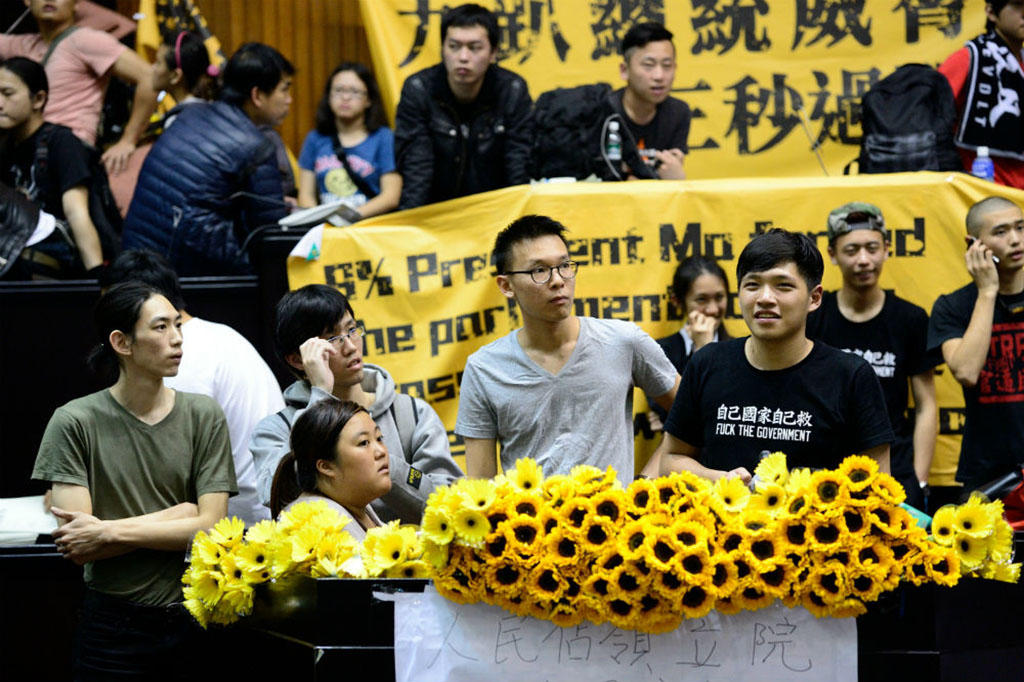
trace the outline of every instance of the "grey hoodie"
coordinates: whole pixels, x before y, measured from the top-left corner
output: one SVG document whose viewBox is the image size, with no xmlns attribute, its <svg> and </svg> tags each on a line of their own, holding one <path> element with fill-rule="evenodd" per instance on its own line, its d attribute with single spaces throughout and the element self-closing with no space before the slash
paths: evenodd
<svg viewBox="0 0 1024 682">
<path fill-rule="evenodd" d="M 430 406 L 421 399 L 413 398 L 415 406 L 415 426 L 411 439 L 411 452 L 404 452 L 397 425 L 390 409 L 397 395 L 394 381 L 384 368 L 365 363 L 362 390 L 375 394 L 375 400 L 368 410 L 380 429 L 389 453 L 389 463 L 392 486 L 390 493 L 372 503 L 372 507 L 383 520 L 399 519 L 404 523 L 419 524 L 427 499 L 435 487 L 447 485 L 464 474 L 451 456 L 447 432 L 441 420 Z M 250 444 L 256 470 L 258 492 L 263 503 L 269 506 L 271 485 L 279 463 L 289 451 L 290 427 L 309 406 L 323 399 L 336 399 L 333 395 L 318 388 L 312 388 L 305 380 L 293 383 L 284 393 L 286 407 L 280 412 L 265 417 L 255 428 Z M 417 469 L 422 475 L 414 485 L 410 483 L 410 469 Z"/>
</svg>

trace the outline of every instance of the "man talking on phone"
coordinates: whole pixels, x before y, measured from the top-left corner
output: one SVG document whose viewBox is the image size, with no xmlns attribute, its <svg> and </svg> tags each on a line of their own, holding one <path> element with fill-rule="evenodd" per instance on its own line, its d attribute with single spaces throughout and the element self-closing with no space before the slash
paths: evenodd
<svg viewBox="0 0 1024 682">
<path fill-rule="evenodd" d="M 940 349 L 952 373 L 962 386 L 966 410 L 966 418 L 956 479 L 972 490 L 1019 467 L 1021 460 L 1020 445 L 1024 440 L 1024 214 L 1015 203 L 1000 197 L 988 197 L 969 208 L 966 219 L 968 247 L 965 259 L 972 282 L 954 292 L 939 297 L 933 308 L 928 331 L 928 350 Z"/>
</svg>

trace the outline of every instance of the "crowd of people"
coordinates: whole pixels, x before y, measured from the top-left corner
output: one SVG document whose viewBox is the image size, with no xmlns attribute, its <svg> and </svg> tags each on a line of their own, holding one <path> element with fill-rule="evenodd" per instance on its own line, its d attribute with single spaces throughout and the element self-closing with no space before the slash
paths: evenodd
<svg viewBox="0 0 1024 682">
<path fill-rule="evenodd" d="M 968 285 L 938 298 L 930 315 L 879 285 L 891 238 L 880 207 L 864 202 L 845 203 L 825 217 L 829 258 L 843 276 L 840 289 L 823 292 L 824 258 L 808 236 L 775 228 L 752 238 L 737 259 L 735 296 L 749 335 L 732 339 L 723 324 L 729 298 L 728 276 L 716 261 L 697 256 L 680 262 L 670 288 L 684 322 L 678 333 L 656 341 L 633 323 L 578 316 L 574 304 L 576 278 L 586 272 L 570 256 L 566 227 L 552 216 L 525 215 L 497 232 L 492 252 L 498 290 L 519 309 L 522 326 L 471 354 L 462 375 L 455 432 L 466 443 L 465 472 L 452 456 L 446 428 L 428 402 L 399 392 L 388 369 L 364 362 L 364 330 L 350 300 L 333 286 L 308 285 L 287 293 L 275 307 L 276 354 L 296 378 L 283 392 L 250 342 L 226 326 L 189 315 L 179 276 L 247 271 L 244 236 L 290 211 L 277 126 L 289 111 L 293 66 L 275 48 L 254 42 L 242 46 L 216 74 L 196 37 L 178 32 L 161 50 L 137 101 L 160 87 L 178 101 L 145 157 L 124 226 L 123 252 L 109 251 L 84 202 L 93 174 L 122 166 L 121 148 L 139 143 L 135 128 L 100 158 L 77 133 L 47 119 L 50 70 L 0 40 L 0 123 L 5 157 L 14 150 L 24 169 L 39 161 L 38 145 L 47 147 L 43 212 L 26 212 L 34 239 L 47 212 L 56 218 L 20 259 L 33 274 L 65 265 L 98 275 L 103 292 L 95 308 L 96 346 L 90 364 L 110 386 L 58 408 L 46 429 L 32 476 L 50 484 L 58 551 L 87 569 L 77 662 L 83 680 L 117 673 L 164 674 L 182 664 L 180 651 L 195 634 L 179 604 L 182 562 L 192 536 L 229 513 L 253 525 L 302 500 L 326 499 L 356 538 L 389 520 L 417 524 L 432 491 L 463 476 L 491 477 L 529 455 L 551 476 L 582 464 L 613 468 L 622 483 L 684 469 L 713 480 L 728 476 L 748 482 L 761 456 L 784 450 L 791 466 L 834 467 L 849 454 L 869 455 L 903 484 L 911 504 L 927 510 L 928 477 L 938 424 L 933 374 L 942 361 L 963 386 L 967 415 L 957 477 L 968 491 L 1021 466 L 1014 448 L 1024 430 L 1024 214 L 1013 202 L 993 196 L 975 204 L 966 215 Z M 497 29 L 493 14 L 474 4 L 449 9 L 442 23 L 442 63 L 410 76 L 403 87 L 394 134 L 384 123 L 378 86 L 366 66 L 348 61 L 332 71 L 301 153 L 294 200 L 299 207 L 346 200 L 362 217 L 527 181 L 530 96 L 524 80 L 496 65 Z M 624 88 L 611 96 L 630 133 L 660 178 L 682 178 L 690 109 L 669 96 L 676 61 L 671 33 L 658 24 L 630 28 L 622 44 Z M 67 31 L 74 0 L 29 1 L 47 58 L 88 29 Z M 636 472 L 633 439 L 633 387 L 645 391 L 661 441 L 655 454 Z M 987 3 L 997 39 L 1006 13 L 1022 13 L 1018 3 Z M 216 100 L 207 99 L 214 77 L 220 81 Z"/>
<path fill-rule="evenodd" d="M 0 37 L 0 184 L 27 196 L 44 214 L 1 216 L 20 227 L 19 237 L 4 244 L 11 277 L 93 277 L 122 248 L 150 248 L 165 256 L 180 276 L 248 273 L 247 237 L 297 209 L 335 203 L 347 206 L 349 221 L 527 182 L 539 171 L 532 154 L 538 134 L 532 119 L 533 102 L 525 79 L 497 65 L 500 29 L 494 13 L 472 2 L 447 9 L 441 23 L 441 62 L 408 76 L 400 93 L 393 132 L 386 124 L 379 87 L 368 66 L 350 61 L 338 65 L 327 78 L 314 123 L 302 146 L 295 178 L 284 143 L 274 130 L 290 112 L 293 66 L 273 47 L 254 43 L 241 45 L 222 71 L 211 65 L 202 40 L 190 32 L 167 35 L 151 67 L 108 32 L 76 24 L 76 0 L 27 0 L 40 33 Z M 948 58 L 939 70 L 950 82 L 959 116 L 955 140 L 968 170 L 979 148 L 986 147 L 994 162 L 996 182 L 1024 187 L 1024 146 L 1017 103 L 1024 94 L 1021 47 L 1024 42 L 1024 10 L 1018 2 L 986 2 L 987 31 Z M 659 23 L 640 23 L 626 30 L 620 45 L 622 86 L 601 103 L 620 126 L 625 146 L 644 159 L 639 169 L 628 163 L 615 170 L 615 177 L 684 179 L 691 111 L 685 102 L 670 95 L 677 65 L 673 34 Z M 111 76 L 134 86 L 131 114 L 119 139 L 100 154 L 95 148 L 104 92 Z M 159 92 L 167 93 L 177 105 L 147 128 Z M 108 180 L 124 220 L 97 204 Z M 41 72 L 21 60 L 38 61 Z M 606 125 L 592 135 L 606 135 Z"/>
<path fill-rule="evenodd" d="M 289 113 L 294 66 L 273 47 L 253 42 L 240 46 L 222 69 L 212 67 L 202 39 L 186 31 L 167 35 L 151 67 L 107 32 L 75 24 L 76 0 L 29 0 L 40 33 L 0 37 L 0 182 L 34 202 L 58 229 L 39 227 L 44 218 L 21 217 L 21 238 L 9 244 L 10 277 L 94 277 L 124 248 L 148 248 L 164 256 L 179 275 L 225 275 L 251 272 L 245 238 L 300 208 L 339 203 L 355 211 L 346 216 L 356 219 L 528 182 L 533 129 L 531 123 L 532 98 L 523 78 L 497 65 L 499 30 L 495 14 L 473 3 L 447 10 L 442 22 L 441 62 L 407 78 L 398 104 L 394 131 L 387 126 L 380 90 L 369 67 L 352 61 L 337 65 L 328 78 L 316 110 L 315 126 L 302 143 L 296 178 L 276 128 Z M 628 31 L 621 44 L 624 87 L 610 94 L 606 106 L 624 125 L 623 136 L 644 153 L 652 171 L 646 176 L 681 180 L 691 113 L 685 103 L 670 96 L 676 66 L 672 34 L 659 24 L 639 24 Z M 93 154 L 105 86 L 111 76 L 135 86 L 132 113 L 121 138 L 101 155 Z M 93 185 L 109 185 L 124 220 L 115 213 L 92 225 L 81 204 L 95 201 Z M 159 91 L 168 94 L 176 105 L 147 128 Z M 104 211 L 92 205 L 92 220 Z"/>
</svg>

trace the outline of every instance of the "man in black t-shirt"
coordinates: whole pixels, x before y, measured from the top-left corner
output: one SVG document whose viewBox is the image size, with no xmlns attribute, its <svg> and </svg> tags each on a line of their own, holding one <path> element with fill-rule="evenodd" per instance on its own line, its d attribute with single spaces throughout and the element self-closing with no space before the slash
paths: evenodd
<svg viewBox="0 0 1024 682">
<path fill-rule="evenodd" d="M 711 344 L 697 351 L 687 365 L 666 423 L 664 440 L 654 456 L 660 458 L 660 472 L 688 470 L 713 480 L 730 475 L 748 481 L 762 452 L 783 450 L 791 467 L 833 468 L 846 456 L 857 453 L 875 458 L 883 471 L 889 472 L 889 449 L 893 436 L 878 378 L 863 359 L 808 339 L 804 333 L 808 313 L 821 305 L 823 262 L 819 250 L 807 236 L 775 229 L 754 238 L 742 251 L 737 264 L 738 296 L 743 317 L 751 333 L 749 337 Z"/>
<path fill-rule="evenodd" d="M 828 217 L 829 256 L 842 273 L 843 283 L 841 290 L 824 293 L 821 306 L 808 317 L 807 336 L 864 358 L 878 377 L 896 438 L 891 455 L 892 475 L 905 487 L 908 503 L 923 510 L 928 476 L 936 438 L 938 421 L 933 369 L 942 359 L 936 353 L 926 353 L 927 315 L 923 309 L 881 288 L 879 280 L 889 247 L 889 237 L 880 208 L 869 203 L 850 202 L 832 211 Z M 914 397 L 914 418 L 907 418 L 908 382 Z"/>
<path fill-rule="evenodd" d="M 1024 215 L 1017 205 L 1002 197 L 989 197 L 971 206 L 966 219 L 969 247 L 966 254 L 966 268 L 974 281 L 951 293 L 939 297 L 933 308 L 928 333 L 928 349 L 939 349 L 954 376 L 962 385 L 965 402 L 966 417 L 956 478 L 968 491 L 1020 467 L 1024 457 L 1024 289 Z"/>
<path fill-rule="evenodd" d="M 621 77 L 628 85 L 612 94 L 613 106 L 626 122 L 627 130 L 658 177 L 662 179 L 685 179 L 685 173 L 683 168 L 691 117 L 690 109 L 686 103 L 670 96 L 676 65 L 672 33 L 659 23 L 649 22 L 633 26 L 624 36 L 621 48 L 623 59 L 620 69 Z"/>
</svg>

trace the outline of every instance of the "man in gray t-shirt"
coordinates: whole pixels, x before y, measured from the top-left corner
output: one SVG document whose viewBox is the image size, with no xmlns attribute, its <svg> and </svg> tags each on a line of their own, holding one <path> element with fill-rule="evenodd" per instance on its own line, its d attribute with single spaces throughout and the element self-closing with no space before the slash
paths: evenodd
<svg viewBox="0 0 1024 682">
<path fill-rule="evenodd" d="M 577 264 L 569 259 L 564 226 L 545 216 L 524 216 L 499 233 L 493 250 L 501 293 L 517 302 L 524 326 L 476 351 L 469 359 L 463 377 L 455 432 L 465 438 L 467 472 L 470 477 L 492 477 L 497 473 L 496 446 L 500 441 L 502 468 L 509 469 L 520 457 L 531 456 L 541 464 L 545 474 L 566 473 L 579 463 L 615 468 L 624 484 L 633 479 L 632 388 L 636 384 L 667 410 L 671 405 L 680 378 L 654 340 L 633 323 L 574 316 L 572 310 Z"/>
</svg>

